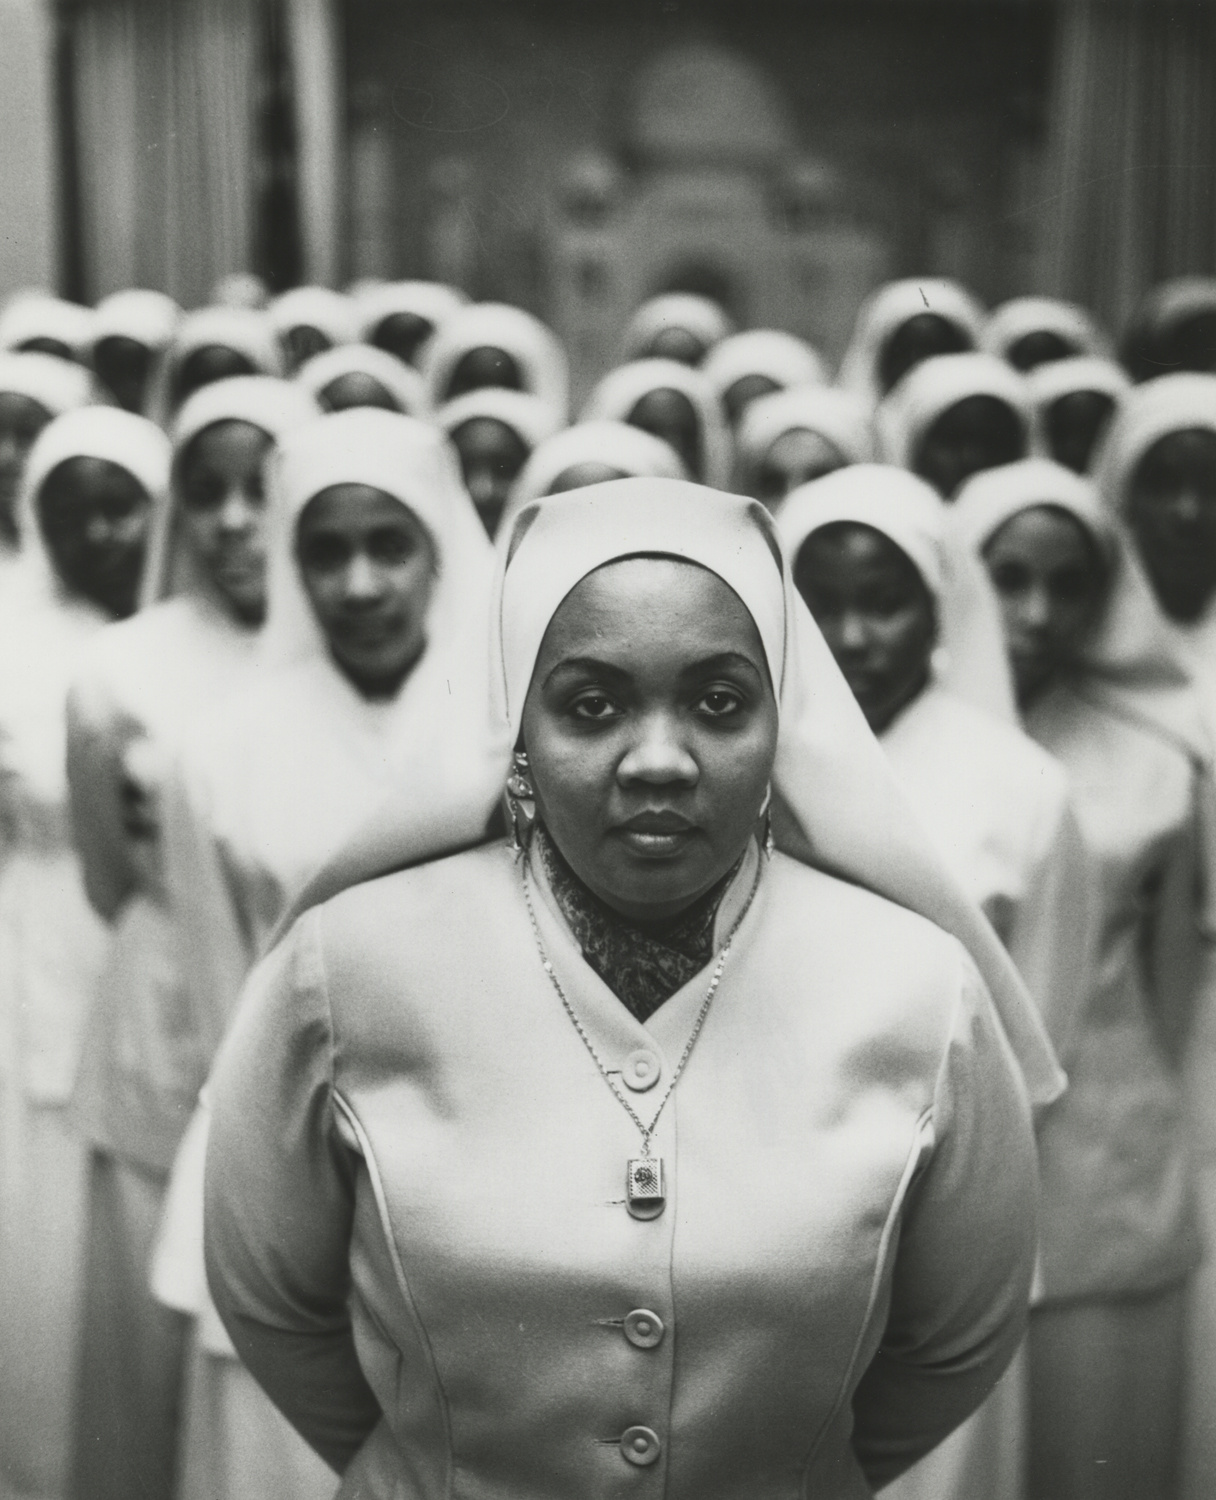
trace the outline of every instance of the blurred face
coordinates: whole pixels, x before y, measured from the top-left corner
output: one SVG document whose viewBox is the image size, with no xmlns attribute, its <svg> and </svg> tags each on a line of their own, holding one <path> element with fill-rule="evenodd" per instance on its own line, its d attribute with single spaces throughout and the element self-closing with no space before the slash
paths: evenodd
<svg viewBox="0 0 1216 1500">
<path fill-rule="evenodd" d="M 1026 372 L 1039 366 L 1074 356 L 1079 352 L 1075 346 L 1056 332 L 1045 330 L 1035 330 L 1015 341 L 1008 351 L 1008 361 L 1019 371 Z"/>
<path fill-rule="evenodd" d="M 590 461 L 573 465 L 561 472 L 548 489 L 548 494 L 556 494 L 591 485 L 626 477 L 624 472 L 603 463 Z"/>
<path fill-rule="evenodd" d="M 26 396 L 10 392 L 0 392 L 0 535 L 11 542 L 16 540 L 17 531 L 15 509 L 27 458 L 34 441 L 51 418 L 51 413 L 39 403 Z"/>
<path fill-rule="evenodd" d="M 937 633 L 936 605 L 916 568 L 899 547 L 873 528 L 855 523 L 834 523 L 811 534 L 797 556 L 793 578 L 873 731 L 880 734 L 926 684 Z"/>
<path fill-rule="evenodd" d="M 290 373 L 294 373 L 309 359 L 333 347 L 332 342 L 328 336 L 319 329 L 311 325 L 299 325 L 288 330 L 282 340 L 285 359 Z"/>
<path fill-rule="evenodd" d="M 1098 550 L 1082 525 L 1072 516 L 1054 507 L 1034 506 L 1009 519 L 991 538 L 984 549 L 984 560 L 1000 602 L 1005 638 L 1019 704 L 1025 709 L 1073 658 L 1084 636 L 1097 617 L 1104 595 L 1104 572 Z"/>
<path fill-rule="evenodd" d="M 188 446 L 179 462 L 179 523 L 183 540 L 193 559 L 237 620 L 250 626 L 262 623 L 265 607 L 264 494 L 263 463 L 273 441 L 262 429 L 241 421 L 223 421 L 204 430 Z"/>
<path fill-rule="evenodd" d="M 297 525 L 296 556 L 303 585 L 336 664 L 367 698 L 393 696 L 425 648 L 427 615 L 435 582 L 437 559 L 430 535 L 409 509 L 384 491 L 360 484 L 343 484 L 324 490 L 307 504 Z"/>
<path fill-rule="evenodd" d="M 97 375 L 122 408 L 137 413 L 143 410 L 152 363 L 152 354 L 149 348 L 135 339 L 115 335 L 99 341 L 94 352 L 94 362 Z"/>
<path fill-rule="evenodd" d="M 529 757 L 539 816 L 574 872 L 607 904 L 634 921 L 661 920 L 683 910 L 727 874 L 753 835 L 766 794 L 776 749 L 777 710 L 762 644 L 751 616 L 735 593 L 717 576 L 692 564 L 661 558 L 630 558 L 593 572 L 569 593 L 547 627 L 524 710 L 522 739 Z"/>
<path fill-rule="evenodd" d="M 483 346 L 468 351 L 457 363 L 450 379 L 447 392 L 449 399 L 472 390 L 490 387 L 520 390 L 524 387 L 518 362 L 503 350 L 495 347 Z"/>
<path fill-rule="evenodd" d="M 733 426 L 737 426 L 747 406 L 763 395 L 772 393 L 780 389 L 779 384 L 767 376 L 758 373 L 745 376 L 733 383 L 726 391 L 723 400 L 729 420 Z"/>
<path fill-rule="evenodd" d="M 380 322 L 375 329 L 371 342 L 377 347 L 393 355 L 406 364 L 415 365 L 422 346 L 434 331 L 434 324 L 417 314 L 401 312 L 391 315 Z"/>
<path fill-rule="evenodd" d="M 1186 319 L 1175 331 L 1170 352 L 1173 368 L 1198 372 L 1210 372 L 1216 370 L 1216 310 L 1210 310 Z"/>
<path fill-rule="evenodd" d="M 636 403 L 627 419 L 630 424 L 664 440 L 680 455 L 690 476 L 696 479 L 702 478 L 700 422 L 692 403 L 686 395 L 673 389 L 664 388 L 649 392 Z"/>
<path fill-rule="evenodd" d="M 678 327 L 669 327 L 659 331 L 651 341 L 646 352 L 647 357 L 671 359 L 690 366 L 699 366 L 707 351 L 705 343 L 689 330 Z"/>
<path fill-rule="evenodd" d="M 474 419 L 460 425 L 451 435 L 459 454 L 465 485 L 489 534 L 494 535 L 514 481 L 527 459 L 528 450 L 517 433 L 503 422 L 488 417 Z"/>
<path fill-rule="evenodd" d="M 208 345 L 193 351 L 182 363 L 177 375 L 174 394 L 175 403 L 180 406 L 190 394 L 208 384 L 227 378 L 257 373 L 253 364 L 245 355 L 223 345 Z"/>
<path fill-rule="evenodd" d="M 929 358 L 937 355 L 970 351 L 973 346 L 970 337 L 955 324 L 939 315 L 927 311 L 910 318 L 900 325 L 886 342 L 879 360 L 879 381 L 884 394 L 888 392 L 912 369 Z"/>
<path fill-rule="evenodd" d="M 361 371 L 352 371 L 335 378 L 320 393 L 321 404 L 328 410 L 336 411 L 359 407 L 376 407 L 391 411 L 401 411 L 400 407 L 386 387 L 371 375 Z"/>
<path fill-rule="evenodd" d="M 1141 557 L 1160 603 L 1170 616 L 1183 622 L 1198 618 L 1216 589 L 1216 432 L 1197 428 L 1170 433 L 1152 446 L 1137 465 L 1129 491 L 1127 517 Z"/>
<path fill-rule="evenodd" d="M 128 470 L 106 460 L 79 456 L 58 465 L 43 484 L 39 499 L 39 521 L 44 540 L 57 573 L 73 591 L 99 605 L 114 618 L 124 618 L 134 611 L 144 558 L 147 527 L 151 502 L 147 492 Z"/>
<path fill-rule="evenodd" d="M 921 439 L 914 456 L 913 470 L 934 486 L 943 497 L 951 499 L 963 483 L 975 473 L 1016 461 L 1025 455 L 1025 437 L 1018 415 L 1002 401 L 986 395 L 977 395 L 958 401 L 935 420 Z"/>
<path fill-rule="evenodd" d="M 1104 393 L 1095 391 L 1074 391 L 1061 397 L 1051 405 L 1047 413 L 1048 439 L 1052 457 L 1078 474 L 1087 472 L 1096 447 L 1114 411 L 1114 401 Z"/>
<path fill-rule="evenodd" d="M 821 477 L 847 464 L 846 458 L 831 442 L 820 434 L 804 428 L 795 428 L 781 435 L 771 446 L 765 455 L 757 474 L 755 497 L 770 507 L 775 505 L 799 485 Z"/>
</svg>

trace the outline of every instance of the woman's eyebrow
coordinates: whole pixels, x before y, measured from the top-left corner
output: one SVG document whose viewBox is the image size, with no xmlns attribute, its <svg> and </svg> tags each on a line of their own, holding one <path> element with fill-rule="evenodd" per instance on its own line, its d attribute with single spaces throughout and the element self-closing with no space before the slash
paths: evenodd
<svg viewBox="0 0 1216 1500">
<path fill-rule="evenodd" d="M 583 673 L 601 678 L 610 678 L 618 681 L 626 679 L 631 675 L 627 670 L 602 659 L 588 655 L 563 658 L 551 669 L 544 680 L 547 686 L 558 674 L 566 671 Z"/>
</svg>

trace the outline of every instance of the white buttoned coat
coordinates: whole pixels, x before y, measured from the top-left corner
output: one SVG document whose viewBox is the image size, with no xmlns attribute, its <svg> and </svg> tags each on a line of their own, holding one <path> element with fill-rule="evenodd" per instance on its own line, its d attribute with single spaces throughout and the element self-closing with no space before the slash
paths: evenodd
<svg viewBox="0 0 1216 1500">
<path fill-rule="evenodd" d="M 640 1155 L 639 1133 L 600 1075 L 542 967 L 513 853 L 494 844 L 356 887 L 303 917 L 255 975 L 213 1078 L 214 1118 L 207 1170 L 207 1262 L 213 1295 L 241 1356 L 287 1416 L 344 1477 L 346 1500 L 660 1496 L 686 1500 L 858 1499 L 915 1460 L 978 1406 L 1022 1335 L 1035 1242 L 1035 1159 L 1026 1094 L 982 983 L 960 945 L 924 920 L 876 896 L 778 855 L 764 863 L 753 849 L 718 912 L 719 943 L 760 875 L 701 1035 L 653 1137 L 666 1171 L 666 1211 L 645 1222 L 624 1207 L 626 1160 Z M 591 1043 L 643 1120 L 655 1111 L 704 999 L 710 973 L 701 972 L 642 1025 L 585 964 L 538 874 L 533 897 L 544 946 Z"/>
</svg>

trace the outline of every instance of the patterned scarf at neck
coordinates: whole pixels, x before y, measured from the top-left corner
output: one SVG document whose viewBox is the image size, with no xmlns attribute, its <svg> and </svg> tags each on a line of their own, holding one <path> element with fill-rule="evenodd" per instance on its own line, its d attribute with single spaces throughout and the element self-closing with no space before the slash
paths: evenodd
<svg viewBox="0 0 1216 1500">
<path fill-rule="evenodd" d="M 644 1022 L 673 994 L 709 964 L 713 956 L 714 927 L 719 906 L 730 883 L 742 863 L 742 857 L 711 890 L 673 918 L 643 926 L 633 924 L 605 904 L 576 875 L 539 824 L 535 828 L 532 848 L 539 850 L 548 882 L 561 912 L 586 961 L 639 1021 Z"/>
</svg>

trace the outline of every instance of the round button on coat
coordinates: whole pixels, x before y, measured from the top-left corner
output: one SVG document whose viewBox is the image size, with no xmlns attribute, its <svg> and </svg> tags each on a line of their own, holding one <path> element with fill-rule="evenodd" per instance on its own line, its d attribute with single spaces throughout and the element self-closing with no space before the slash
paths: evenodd
<svg viewBox="0 0 1216 1500">
<path fill-rule="evenodd" d="M 643 1092 L 652 1088 L 658 1081 L 662 1072 L 662 1062 L 657 1053 L 647 1048 L 638 1048 L 629 1054 L 625 1060 L 622 1071 L 623 1080 L 629 1088 L 636 1092 Z"/>
<path fill-rule="evenodd" d="M 656 1433 L 648 1427 L 637 1425 L 629 1428 L 622 1434 L 619 1443 L 620 1450 L 625 1459 L 636 1466 L 647 1466 L 654 1463 L 659 1457 L 661 1449 L 660 1441 Z"/>
<path fill-rule="evenodd" d="M 659 1346 L 665 1334 L 665 1326 L 663 1320 L 655 1313 L 647 1309 L 637 1309 L 627 1314 L 624 1320 L 624 1333 L 628 1341 L 636 1347 L 643 1349 L 649 1349 Z"/>
</svg>

